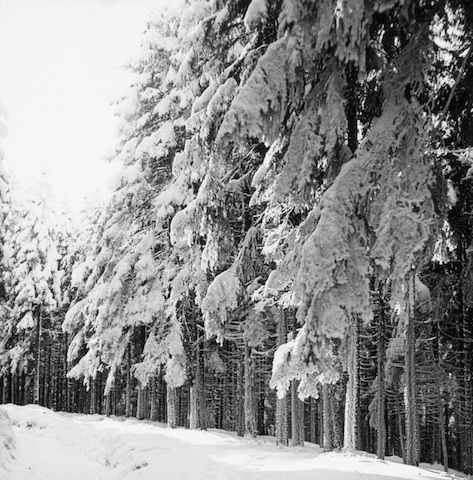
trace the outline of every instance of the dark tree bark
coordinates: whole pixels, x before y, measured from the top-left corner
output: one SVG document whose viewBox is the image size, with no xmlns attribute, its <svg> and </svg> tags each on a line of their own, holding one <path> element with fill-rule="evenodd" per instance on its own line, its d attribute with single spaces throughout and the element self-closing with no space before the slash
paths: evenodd
<svg viewBox="0 0 473 480">
<path fill-rule="evenodd" d="M 323 412 L 323 448 L 325 452 L 332 451 L 335 447 L 335 443 L 331 403 L 331 394 L 332 386 L 327 384 L 322 386 Z"/>
<path fill-rule="evenodd" d="M 171 387 L 167 384 L 167 423 L 168 427 L 172 428 L 176 428 L 177 426 L 177 395 L 176 389 Z"/>
<path fill-rule="evenodd" d="M 96 414 L 96 399 L 97 395 L 96 386 L 96 378 L 91 378 L 90 381 L 90 388 L 89 392 L 90 398 L 90 404 L 89 413 L 92 414 Z"/>
<path fill-rule="evenodd" d="M 291 430 L 292 446 L 304 446 L 304 403 L 299 399 L 298 392 L 299 380 L 295 379 L 291 381 Z"/>
<path fill-rule="evenodd" d="M 245 429 L 245 434 L 255 437 L 257 436 L 257 417 L 255 393 L 255 377 L 256 375 L 254 358 L 252 356 L 250 347 L 246 344 L 244 348 L 244 407 Z"/>
<path fill-rule="evenodd" d="M 190 428 L 197 429 L 207 429 L 207 408 L 206 401 L 205 368 L 205 358 L 203 344 L 200 342 L 195 345 L 195 372 L 193 384 L 190 387 L 190 413 L 189 418 Z"/>
<path fill-rule="evenodd" d="M 276 426 L 275 424 L 276 442 L 279 445 L 288 445 L 288 418 L 287 411 L 288 407 L 287 400 L 287 394 L 281 398 L 277 397 L 276 402 L 276 412 L 275 416 Z M 281 309 L 274 308 L 274 313 L 277 320 L 277 345 L 278 347 L 287 341 L 286 321 L 285 312 Z"/>
<path fill-rule="evenodd" d="M 128 344 L 126 354 L 126 401 L 125 414 L 127 417 L 131 417 L 133 413 L 132 412 L 132 390 L 131 367 L 131 346 L 132 345 Z"/>
<path fill-rule="evenodd" d="M 150 380 L 150 417 L 149 417 L 151 421 L 157 421 L 158 419 L 158 380 L 154 375 Z"/>
<path fill-rule="evenodd" d="M 39 306 L 35 309 L 36 323 L 36 366 L 35 373 L 34 396 L 34 404 L 39 405 L 41 400 L 40 393 L 41 366 L 41 346 L 42 324 L 42 317 L 41 306 Z"/>
<path fill-rule="evenodd" d="M 386 356 L 385 345 L 386 332 L 384 303 L 381 294 L 380 297 L 380 305 L 378 331 L 377 358 L 377 399 L 378 403 L 377 408 L 377 417 L 376 421 L 377 427 L 377 457 L 384 460 L 386 448 L 386 434 L 385 411 L 385 354 Z"/>
<path fill-rule="evenodd" d="M 419 465 L 419 438 L 417 408 L 415 366 L 415 337 L 413 308 L 414 288 L 414 275 L 412 272 L 408 279 L 408 283 L 406 291 L 404 310 L 404 318 L 406 334 L 405 371 L 405 383 L 404 390 L 406 418 L 406 463 L 410 465 Z"/>
<path fill-rule="evenodd" d="M 358 329 L 357 320 L 355 320 L 350 328 L 349 336 L 348 357 L 347 367 L 348 373 L 348 380 L 346 389 L 345 410 L 344 439 L 344 451 L 355 451 L 357 443 L 357 434 L 356 430 L 357 418 L 358 384 Z"/>
</svg>

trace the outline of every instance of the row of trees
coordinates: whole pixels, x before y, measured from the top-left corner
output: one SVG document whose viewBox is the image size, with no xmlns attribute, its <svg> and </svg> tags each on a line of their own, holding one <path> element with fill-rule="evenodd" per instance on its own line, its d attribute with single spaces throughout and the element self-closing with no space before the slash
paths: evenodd
<svg viewBox="0 0 473 480">
<path fill-rule="evenodd" d="M 133 67 L 137 81 L 121 104 L 121 142 L 113 159 L 123 165 L 108 205 L 90 216 L 89 227 L 73 238 L 20 215 L 21 221 L 3 222 L 12 254 L 4 278 L 5 313 L 0 344 L 3 401 L 36 402 L 58 409 L 136 416 L 194 428 L 219 427 L 250 435 L 275 434 L 278 444 L 300 445 L 306 440 L 318 442 L 326 449 L 358 449 L 402 456 L 406 462 L 437 461 L 473 473 L 472 376 L 471 217 L 473 65 L 471 59 L 473 5 L 467 0 L 276 0 L 187 1 L 179 12 L 165 13 L 150 21 Z"/>
</svg>

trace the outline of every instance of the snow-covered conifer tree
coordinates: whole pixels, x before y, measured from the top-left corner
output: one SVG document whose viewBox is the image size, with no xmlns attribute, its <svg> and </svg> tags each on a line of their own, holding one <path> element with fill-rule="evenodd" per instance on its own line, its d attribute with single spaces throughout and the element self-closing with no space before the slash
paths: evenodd
<svg viewBox="0 0 473 480">
<path fill-rule="evenodd" d="M 59 255 L 57 248 L 57 229 L 47 184 L 44 180 L 33 194 L 32 198 L 26 199 L 22 205 L 14 196 L 14 205 L 10 213 L 9 228 L 11 251 L 11 271 L 8 284 L 12 318 L 14 323 L 14 330 L 9 333 L 16 335 L 16 344 L 9 349 L 10 367 L 12 372 L 34 375 L 34 389 L 31 400 L 37 403 L 44 403 L 45 394 L 42 365 L 43 341 L 54 327 L 54 314 L 61 302 L 60 291 L 60 279 L 58 267 Z"/>
<path fill-rule="evenodd" d="M 3 106 L 0 101 L 0 289 L 1 293 L 0 298 L 3 319 L 0 325 L 0 370 L 3 382 L 3 386 L 2 399 L 4 403 L 7 401 L 7 392 L 10 367 L 9 350 L 14 337 L 13 334 L 12 318 L 6 304 L 8 299 L 6 291 L 9 275 L 10 261 L 9 263 L 10 251 L 6 241 L 8 234 L 11 204 L 11 200 L 8 189 L 6 172 L 4 171 L 3 162 L 5 154 L 3 149 L 1 143 L 7 132 L 5 113 Z"/>
<path fill-rule="evenodd" d="M 153 204 L 154 198 L 166 182 L 170 174 L 170 161 L 174 151 L 182 145 L 182 109 L 177 96 L 169 91 L 173 67 L 171 60 L 175 44 L 176 20 L 171 17 L 150 22 L 144 37 L 141 50 L 132 66 L 138 79 L 128 98 L 120 103 L 122 123 L 121 127 L 122 141 L 113 160 L 123 166 L 116 177 L 113 196 L 109 202 L 94 235 L 96 244 L 95 251 L 91 251 L 77 269 L 85 286 L 84 294 L 70 310 L 66 318 L 65 329 L 78 332 L 71 345 L 70 358 L 77 357 L 78 345 L 85 343 L 87 351 L 69 374 L 93 379 L 99 370 L 105 368 L 108 372 L 105 394 L 112 388 L 117 374 L 126 362 L 127 378 L 131 380 L 130 372 L 134 374 L 143 387 L 156 375 L 164 362 L 175 373 L 179 362 L 172 364 L 172 358 L 178 358 L 178 345 L 165 339 L 173 338 L 173 316 L 166 313 L 167 272 L 164 266 L 167 258 L 168 241 L 156 225 Z M 148 338 L 140 345 L 133 339 L 143 331 Z M 178 383 L 177 377 L 171 375 L 173 382 Z M 125 353 L 132 362 L 125 361 Z M 163 260 L 159 269 L 158 259 Z"/>
</svg>

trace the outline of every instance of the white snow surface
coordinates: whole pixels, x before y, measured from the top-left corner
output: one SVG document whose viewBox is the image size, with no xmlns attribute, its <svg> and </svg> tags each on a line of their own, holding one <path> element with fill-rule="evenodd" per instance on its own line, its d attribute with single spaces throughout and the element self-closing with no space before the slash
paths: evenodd
<svg viewBox="0 0 473 480">
<path fill-rule="evenodd" d="M 2 432 L 15 437 L 7 442 L 1 434 L 0 476 L 1 480 L 145 480 L 149 479 L 172 480 L 314 480 L 436 480 L 459 477 L 458 472 L 450 476 L 439 471 L 439 466 L 412 467 L 401 464 L 399 458 L 392 461 L 382 461 L 360 451 L 352 454 L 334 453 L 323 453 L 317 445 L 309 444 L 302 448 L 276 447 L 273 437 L 263 437 L 256 439 L 240 438 L 231 433 L 219 430 L 201 431 L 181 429 L 169 429 L 159 423 L 93 415 L 58 413 L 39 406 L 17 406 L 9 404 L 0 407 Z M 3 412 L 11 419 L 5 423 Z"/>
</svg>

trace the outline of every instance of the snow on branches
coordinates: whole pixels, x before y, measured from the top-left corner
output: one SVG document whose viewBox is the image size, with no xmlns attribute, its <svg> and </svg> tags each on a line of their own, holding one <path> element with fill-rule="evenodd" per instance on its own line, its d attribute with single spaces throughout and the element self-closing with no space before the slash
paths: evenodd
<svg viewBox="0 0 473 480">
<path fill-rule="evenodd" d="M 265 53 L 260 59 L 256 68 L 231 105 L 230 109 L 225 115 L 217 136 L 217 142 L 234 141 L 240 138 L 265 138 L 270 141 L 277 137 L 278 129 L 282 122 L 282 116 L 285 111 L 287 78 L 286 73 L 286 59 L 287 39 L 283 38 L 270 45 Z"/>
<path fill-rule="evenodd" d="M 299 322 L 304 326 L 295 339 L 300 357 L 297 361 L 292 360 L 292 376 L 297 376 L 302 365 L 317 365 L 332 347 L 332 339 L 341 342 L 340 351 L 344 349 L 350 326 L 358 316 L 366 323 L 372 319 L 369 282 L 369 277 L 373 264 L 379 267 L 383 275 L 394 283 L 392 302 L 403 304 L 402 291 L 399 287 L 413 267 L 417 265 L 432 233 L 435 217 L 429 186 L 432 180 L 431 165 L 424 151 L 425 128 L 416 103 L 399 97 L 398 90 L 393 89 L 384 104 L 383 114 L 376 120 L 358 150 L 355 158 L 343 166 L 340 173 L 307 220 L 309 229 L 278 267 L 269 284 L 277 287 L 279 279 L 293 278 L 293 282 Z M 282 378 L 281 389 L 287 376 L 276 370 L 272 379 Z M 279 281 L 283 287 L 287 282 Z"/>
<path fill-rule="evenodd" d="M 315 32 L 315 52 L 320 53 L 334 48 L 335 56 L 343 63 L 354 62 L 359 68 L 361 73 L 365 71 L 365 51 L 369 38 L 368 27 L 371 21 L 372 9 L 370 2 L 355 0 L 348 0 L 335 2 L 331 0 L 308 1 L 304 0 L 285 0 L 280 18 L 280 36 L 286 31 L 295 31 L 294 26 L 310 25 L 312 32 Z M 314 8 L 316 2 L 318 7 Z"/>
<path fill-rule="evenodd" d="M 268 10 L 267 0 L 252 0 L 246 12 L 244 19 L 244 23 L 247 31 L 250 31 L 262 23 L 263 23 L 267 16 Z"/>
<path fill-rule="evenodd" d="M 218 342 L 223 342 L 225 327 L 227 320 L 227 310 L 235 309 L 238 305 L 238 297 L 242 287 L 234 268 L 231 268 L 219 274 L 215 278 L 208 288 L 207 293 L 202 303 L 202 310 L 204 317 L 206 334 L 209 338 L 215 335 Z"/>
</svg>

